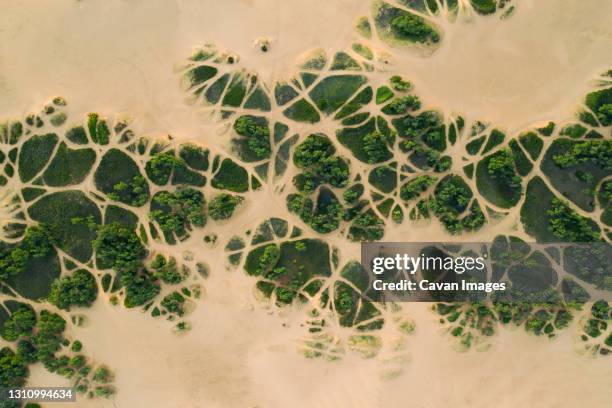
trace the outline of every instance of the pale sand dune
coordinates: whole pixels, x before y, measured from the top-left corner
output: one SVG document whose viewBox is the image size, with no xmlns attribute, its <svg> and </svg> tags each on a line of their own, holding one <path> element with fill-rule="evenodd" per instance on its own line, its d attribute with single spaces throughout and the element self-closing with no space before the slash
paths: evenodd
<svg viewBox="0 0 612 408">
<path fill-rule="evenodd" d="M 204 284 L 207 295 L 189 319 L 195 327 L 186 336 L 176 337 L 165 322 L 100 301 L 87 313 L 92 324 L 75 330 L 74 337 L 84 341 L 86 354 L 114 368 L 119 394 L 112 400 L 79 401 L 79 406 L 104 407 L 427 407 L 573 407 L 577 406 L 604 407 L 611 397 L 609 383 L 612 367 L 605 359 L 594 360 L 574 353 L 571 328 L 553 342 L 519 332 L 501 332 L 489 352 L 456 353 L 448 338 L 438 335 L 435 317 L 422 305 L 409 306 L 407 314 L 417 321 L 417 333 L 409 338 L 410 361 L 405 364 L 404 374 L 389 382 L 380 379 L 381 361 L 348 357 L 336 363 L 305 359 L 295 351 L 303 314 L 287 312 L 287 316 L 270 315 L 252 300 L 252 283 L 240 271 L 225 272 L 221 252 L 208 260 L 213 275 Z M 342 49 L 358 38 L 351 28 L 356 18 L 368 12 L 368 0 L 251 0 L 212 0 L 200 2 L 59 0 L 44 8 L 39 1 L 4 0 L 0 20 L 0 114 L 4 117 L 35 110 L 53 94 L 67 97 L 72 119 L 88 111 L 128 112 L 138 120 L 139 132 L 170 133 L 214 144 L 213 127 L 203 122 L 193 107 L 186 105 L 172 66 L 182 61 L 194 47 L 210 40 L 240 55 L 243 66 L 260 72 L 268 80 L 290 73 L 296 58 L 310 48 Z M 594 76 L 610 66 L 612 2 L 604 0 L 527 0 L 519 2 L 517 14 L 503 24 L 493 18 L 478 19 L 469 25 L 441 23 L 447 31 L 442 47 L 428 60 L 396 51 L 396 70 L 414 81 L 425 103 L 469 114 L 516 130 L 533 122 L 570 116 Z M 285 204 L 264 192 L 254 194 L 248 208 L 232 222 L 237 232 L 252 227 L 252 220 L 265 214 L 287 216 Z M 404 226 L 388 231 L 387 240 L 443 240 L 449 238 L 435 222 L 427 227 Z M 31 385 L 62 384 L 62 380 L 39 367 L 33 372 Z M 505 224 L 485 229 L 474 238 L 485 240 L 514 226 Z M 359 246 L 333 237 L 344 255 L 359 256 Z M 263 54 L 252 45 L 262 35 L 273 39 L 271 52 Z M 222 241 L 235 231 L 225 231 Z M 322 125 L 329 132 L 330 122 Z"/>
<path fill-rule="evenodd" d="M 513 16 L 501 24 L 497 18 L 478 19 L 470 24 L 451 24 L 441 22 L 447 34 L 439 50 L 428 59 L 411 57 L 405 54 L 398 57 L 398 63 L 416 83 L 426 103 L 494 123 L 512 132 L 521 130 L 535 122 L 566 119 L 575 113 L 575 106 L 592 86 L 591 79 L 609 69 L 612 57 L 612 2 L 605 0 L 576 1 L 572 0 L 526 0 L 515 2 L 517 8 Z"/>
<path fill-rule="evenodd" d="M 236 275 L 208 286 L 212 290 L 229 289 L 223 296 L 211 295 L 190 318 L 196 321 L 193 331 L 182 337 L 175 337 L 162 322 L 150 320 L 147 316 L 98 303 L 89 314 L 95 322 L 89 327 L 76 330 L 75 335 L 90 347 L 85 352 L 117 369 L 116 381 L 121 391 L 112 401 L 79 399 L 79 406 L 92 407 L 288 407 L 480 407 L 605 407 L 609 401 L 609 380 L 612 375 L 612 367 L 606 359 L 585 358 L 572 350 L 571 328 L 554 341 L 527 335 L 521 331 L 503 331 L 495 340 L 494 348 L 486 352 L 458 353 L 451 348 L 448 338 L 437 334 L 437 326 L 427 304 L 411 305 L 409 309 L 418 322 L 417 332 L 409 340 L 411 359 L 406 365 L 404 374 L 393 380 L 382 380 L 380 374 L 381 362 L 349 356 L 338 363 L 306 359 L 296 352 L 294 341 L 299 332 L 290 314 L 282 319 L 246 307 L 248 287 L 237 290 Z M 33 372 L 31 385 L 62 385 L 63 381 L 40 367 Z"/>
</svg>

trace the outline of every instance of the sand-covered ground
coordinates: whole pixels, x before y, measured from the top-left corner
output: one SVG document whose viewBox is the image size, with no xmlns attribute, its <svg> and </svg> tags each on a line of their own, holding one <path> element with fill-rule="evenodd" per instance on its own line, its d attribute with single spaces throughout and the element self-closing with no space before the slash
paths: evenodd
<svg viewBox="0 0 612 408">
<path fill-rule="evenodd" d="M 553 341 L 528 335 L 521 331 L 502 331 L 488 352 L 456 353 L 448 337 L 438 333 L 436 318 L 423 303 L 405 308 L 417 325 L 416 333 L 408 337 L 406 360 L 401 375 L 391 380 L 381 378 L 385 361 L 347 356 L 339 362 L 306 359 L 297 352 L 296 340 L 302 334 L 303 313 L 289 309 L 280 314 L 262 308 L 253 298 L 252 283 L 241 271 L 225 271 L 223 253 L 210 253 L 211 276 L 206 282 L 203 300 L 189 317 L 194 329 L 181 337 L 171 332 L 167 323 L 99 301 L 86 313 L 89 323 L 72 333 L 87 346 L 87 354 L 113 368 L 119 393 L 113 400 L 80 401 L 78 406 L 107 407 L 491 407 L 605 407 L 611 399 L 612 364 L 606 359 L 596 359 L 575 353 L 571 327 Z M 50 96 L 61 95 L 70 101 L 71 118 L 93 111 L 126 112 L 136 119 L 137 132 L 174 135 L 216 145 L 216 125 L 203 121 L 198 110 L 187 104 L 174 67 L 196 47 L 210 40 L 241 55 L 241 65 L 258 72 L 268 81 L 291 74 L 297 57 L 316 46 L 331 50 L 344 49 L 359 37 L 353 28 L 356 19 L 370 11 L 368 0 L 207 0 L 203 1 L 121 0 L 57 0 L 52 2 L 3 0 L 0 15 L 0 116 L 19 116 L 38 109 Z M 534 123 L 570 117 L 590 85 L 590 79 L 612 66 L 612 2 L 605 0 L 521 0 L 513 17 L 502 23 L 495 17 L 450 23 L 441 21 L 445 34 L 442 46 L 429 59 L 396 51 L 392 68 L 414 82 L 425 104 L 491 121 L 513 132 Z M 250 205 L 231 222 L 236 231 L 223 231 L 219 241 L 253 226 L 253 220 L 272 215 L 290 218 L 284 202 L 266 188 L 249 196 Z M 448 240 L 438 223 L 424 227 L 404 226 L 388 231 L 387 240 Z M 30 385 L 60 385 L 63 380 L 39 367 L 32 372 Z M 485 241 L 516 226 L 507 223 L 488 227 L 472 238 Z M 359 255 L 359 245 L 329 238 L 345 254 Z M 270 52 L 263 54 L 252 43 L 262 35 L 273 40 Z M 381 50 L 387 45 L 375 42 Z"/>
</svg>

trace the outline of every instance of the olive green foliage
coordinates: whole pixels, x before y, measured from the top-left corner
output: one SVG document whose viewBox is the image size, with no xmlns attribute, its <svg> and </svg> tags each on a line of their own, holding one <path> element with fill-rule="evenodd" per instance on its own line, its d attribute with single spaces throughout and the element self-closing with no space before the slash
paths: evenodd
<svg viewBox="0 0 612 408">
<path fill-rule="evenodd" d="M 15 353 L 8 347 L 3 347 L 0 351 L 0 386 L 3 388 L 14 388 L 23 386 L 29 373 L 26 363 L 23 361 L 22 357 Z"/>
<path fill-rule="evenodd" d="M 588 107 L 595 115 L 602 126 L 608 126 L 612 124 L 612 87 L 598 90 L 591 93 L 586 96 L 585 103 Z M 591 123 L 596 127 L 598 123 Z"/>
<path fill-rule="evenodd" d="M 522 178 L 517 174 L 516 161 L 513 152 L 510 148 L 503 148 L 487 156 L 477 164 L 476 175 L 477 186 L 482 195 L 490 202 L 502 208 L 509 208 L 515 205 L 520 199 L 522 190 Z"/>
<path fill-rule="evenodd" d="M 321 112 L 328 115 L 334 112 L 347 102 L 350 97 L 357 92 L 366 81 L 366 77 L 359 75 L 335 75 L 327 77 L 322 80 L 310 91 L 309 95 Z"/>
<path fill-rule="evenodd" d="M 199 227 L 203 227 L 206 222 L 206 216 L 204 210 L 204 197 L 202 193 L 192 188 L 184 188 L 173 192 L 163 191 L 155 195 L 152 200 L 150 218 L 159 224 L 160 228 L 166 233 L 176 232 L 181 233 L 191 225 Z"/>
<path fill-rule="evenodd" d="M 271 151 L 270 140 L 270 130 L 265 119 L 245 115 L 238 118 L 234 124 L 234 129 L 238 134 L 247 138 L 247 145 L 257 158 L 262 159 L 270 156 Z"/>
<path fill-rule="evenodd" d="M 248 191 L 249 187 L 247 171 L 242 167 L 230 159 L 228 158 L 222 161 L 219 169 L 212 180 L 212 186 L 219 189 L 224 189 L 240 193 Z"/>
<path fill-rule="evenodd" d="M 581 216 L 571 209 L 568 204 L 555 197 L 551 200 L 551 207 L 547 213 L 550 220 L 549 227 L 552 233 L 563 242 L 590 242 L 600 240 L 600 236 L 599 229 L 593 221 L 588 218 Z"/>
<path fill-rule="evenodd" d="M 485 221 L 484 215 L 479 205 L 476 201 L 471 205 L 467 214 L 461 218 L 460 217 L 468 208 L 468 206 L 473 196 L 472 192 L 460 176 L 450 175 L 441 180 L 435 188 L 434 197 L 430 204 L 430 206 L 434 213 L 440 220 L 448 231 L 454 234 L 460 233 L 463 231 L 472 231 L 481 228 Z"/>
<path fill-rule="evenodd" d="M 135 206 L 142 206 L 149 200 L 149 186 L 133 159 L 129 155 L 118 149 L 110 149 L 102 158 L 94 175 L 94 179 L 97 187 L 111 199 Z"/>
<path fill-rule="evenodd" d="M 492 178 L 499 179 L 503 182 L 514 188 L 520 186 L 521 178 L 516 174 L 514 160 L 511 150 L 507 149 L 503 149 L 491 157 L 487 167 L 488 173 Z"/>
<path fill-rule="evenodd" d="M 415 95 L 405 95 L 407 96 L 398 97 L 394 98 L 391 102 L 382 109 L 383 113 L 390 115 L 399 115 L 404 114 L 410 111 L 415 111 L 421 108 L 421 103 L 419 97 Z"/>
<path fill-rule="evenodd" d="M 36 324 L 36 315 L 34 311 L 31 307 L 24 305 L 20 305 L 2 325 L 0 334 L 3 339 L 7 341 L 15 341 L 25 336 L 31 335 L 33 329 Z"/>
<path fill-rule="evenodd" d="M 372 164 L 381 162 L 387 160 L 390 155 L 388 145 L 392 142 L 391 138 L 378 131 L 374 131 L 366 135 L 363 139 L 363 149 L 367 156 L 368 163 Z"/>
<path fill-rule="evenodd" d="M 400 92 L 405 92 L 411 89 L 413 87 L 412 86 L 411 82 L 406 80 L 402 79 L 402 77 L 395 75 L 390 78 L 390 82 L 393 89 Z"/>
<path fill-rule="evenodd" d="M 173 313 L 179 316 L 183 315 L 185 311 L 184 308 L 185 300 L 184 296 L 179 293 L 174 291 L 163 298 L 161 302 L 161 306 L 165 308 L 169 313 Z"/>
<path fill-rule="evenodd" d="M 50 186 L 64 186 L 72 184 L 77 184 L 83 181 L 88 174 L 95 160 L 96 156 L 94 149 L 78 149 L 74 150 L 69 148 L 63 141 L 59 147 L 56 154 L 44 173 L 43 178 L 46 184 Z"/>
<path fill-rule="evenodd" d="M 612 122 L 612 103 L 605 103 L 607 104 L 602 104 L 598 109 L 596 114 L 598 119 L 603 126 L 609 126 Z"/>
<path fill-rule="evenodd" d="M 31 137 L 25 141 L 20 150 L 18 162 L 19 175 L 23 182 L 28 182 L 37 174 L 41 171 L 49 160 L 52 153 L 58 141 L 58 138 L 56 134 L 47 134 L 43 135 L 36 135 Z"/>
<path fill-rule="evenodd" d="M 111 223 L 98 228 L 97 237 L 94 242 L 94 246 L 98 262 L 102 267 L 111 268 L 119 272 L 130 271 L 134 271 L 138 269 L 147 253 L 140 239 L 133 230 L 119 223 Z"/>
<path fill-rule="evenodd" d="M 440 38 L 438 33 L 421 17 L 411 13 L 404 12 L 398 14 L 390 20 L 390 27 L 392 31 L 398 38 L 420 43 L 424 43 L 430 41 L 435 43 L 439 41 Z"/>
<path fill-rule="evenodd" d="M 604 140 L 602 141 L 583 141 L 578 143 L 574 143 L 568 151 L 563 154 L 553 156 L 553 160 L 559 167 L 564 168 L 577 165 L 588 161 L 593 162 L 601 168 L 605 170 L 612 170 L 612 140 Z"/>
<path fill-rule="evenodd" d="M 425 175 L 417 176 L 404 184 L 400 189 L 400 195 L 401 199 L 406 201 L 415 199 L 422 193 L 425 191 L 437 181 L 436 177 Z"/>
<path fill-rule="evenodd" d="M 293 160 L 297 167 L 303 170 L 302 179 L 304 180 L 302 190 L 307 192 L 314 191 L 319 184 L 330 184 L 331 186 L 340 188 L 346 186 L 348 182 L 349 171 L 347 162 L 343 159 L 335 155 L 335 149 L 332 143 L 325 135 L 319 134 L 312 134 L 305 139 L 295 150 Z"/>
<path fill-rule="evenodd" d="M 168 259 L 158 253 L 151 264 L 151 268 L 153 269 L 153 276 L 160 279 L 164 282 L 170 284 L 176 284 L 180 283 L 183 279 L 183 275 L 179 272 L 176 260 L 173 256 Z"/>
<path fill-rule="evenodd" d="M 63 338 L 63 333 L 66 326 L 66 322 L 60 315 L 44 310 L 40 314 L 39 319 L 32 342 L 36 350 L 37 360 L 46 364 L 51 363 L 54 359 L 54 354 L 61 349 Z"/>
<path fill-rule="evenodd" d="M 145 168 L 147 175 L 151 181 L 158 185 L 164 185 L 168 183 L 172 171 L 176 169 L 184 166 L 183 160 L 176 157 L 173 152 L 164 152 L 153 155 L 146 165 Z"/>
<path fill-rule="evenodd" d="M 237 206 L 241 204 L 244 200 L 242 197 L 225 193 L 220 193 L 213 198 L 208 205 L 208 213 L 213 220 L 222 220 L 231 218 Z"/>
<path fill-rule="evenodd" d="M 496 0 L 470 0 L 472 5 L 477 12 L 481 14 L 491 14 L 495 12 L 496 10 Z"/>
<path fill-rule="evenodd" d="M 22 241 L 17 246 L 8 246 L 0 244 L 0 280 L 6 280 L 8 277 L 18 275 L 24 271 L 29 261 L 44 258 L 53 252 L 53 240 L 47 229 L 39 227 L 29 227 Z"/>
<path fill-rule="evenodd" d="M 49 302 L 61 309 L 68 310 L 73 306 L 88 307 L 94 302 L 97 297 L 98 288 L 96 280 L 92 274 L 88 271 L 83 269 L 79 269 L 68 276 L 60 278 L 54 281 L 52 285 L 51 292 L 48 298 Z"/>
<path fill-rule="evenodd" d="M 374 241 L 382 239 L 384 232 L 384 224 L 382 220 L 376 216 L 375 212 L 369 210 L 358 215 L 353 221 L 349 229 L 349 238 L 354 241 Z"/>
<path fill-rule="evenodd" d="M 95 227 L 101 223 L 101 215 L 98 206 L 87 196 L 82 191 L 68 190 L 52 193 L 44 196 L 32 205 L 28 210 L 31 218 L 46 225 L 57 246 L 82 262 L 87 262 L 92 254 L 91 242 L 95 237 Z"/>
<path fill-rule="evenodd" d="M 137 207 L 144 205 L 148 199 L 148 185 L 144 177 L 138 175 L 133 178 L 130 183 L 128 183 L 121 181 L 113 186 L 113 192 L 109 193 L 108 196 L 112 200 L 124 202 Z"/>
</svg>

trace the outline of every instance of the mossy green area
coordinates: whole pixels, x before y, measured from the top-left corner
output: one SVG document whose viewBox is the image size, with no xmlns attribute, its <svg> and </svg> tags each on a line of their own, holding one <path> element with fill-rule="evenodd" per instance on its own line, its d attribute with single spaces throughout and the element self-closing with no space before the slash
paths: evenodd
<svg viewBox="0 0 612 408">
<path fill-rule="evenodd" d="M 538 242 L 555 242 L 559 239 L 554 236 L 549 226 L 549 218 L 548 213 L 551 207 L 551 203 L 554 195 L 541 178 L 536 176 L 529 181 L 526 190 L 526 195 L 524 203 L 521 209 L 521 221 L 527 233 L 536 238 Z"/>
<path fill-rule="evenodd" d="M 476 11 L 481 14 L 486 15 L 495 13 L 497 6 L 497 0 L 470 0 L 470 2 Z"/>
<path fill-rule="evenodd" d="M 214 188 L 223 189 L 239 193 L 248 191 L 249 185 L 248 173 L 245 169 L 230 159 L 224 159 L 221 163 L 220 167 L 213 178 L 211 183 Z"/>
<path fill-rule="evenodd" d="M 238 118 L 234 123 L 234 129 L 240 137 L 232 140 L 234 146 L 238 152 L 239 157 L 246 162 L 252 162 L 261 160 L 270 157 L 271 152 L 270 135 L 270 130 L 268 120 L 263 117 L 258 117 L 249 115 L 245 115 Z"/>
<path fill-rule="evenodd" d="M 546 152 L 541 165 L 542 171 L 549 179 L 553 187 L 564 196 L 586 211 L 593 211 L 595 207 L 595 189 L 603 178 L 609 176 L 612 166 L 612 144 L 608 141 L 591 141 L 562 138 L 554 141 Z"/>
<path fill-rule="evenodd" d="M 348 101 L 348 100 L 359 88 L 365 84 L 366 78 L 360 75 L 336 75 L 327 77 L 320 81 L 309 93 L 310 98 L 313 100 L 319 110 L 324 114 L 329 115 L 337 110 Z"/>
<path fill-rule="evenodd" d="M 338 111 L 338 112 L 334 117 L 334 119 L 338 119 L 347 118 L 354 113 L 359 111 L 363 107 L 371 102 L 373 97 L 373 93 L 372 88 L 368 86 L 369 87 L 364 88 Z M 362 112 L 361 115 L 368 113 L 366 112 Z M 359 115 L 355 115 L 354 117 Z"/>
<path fill-rule="evenodd" d="M 612 125 L 612 87 L 602 89 L 588 94 L 585 99 L 585 103 L 595 116 L 598 122 L 588 121 L 590 125 L 599 126 L 597 125 L 607 126 Z"/>
<path fill-rule="evenodd" d="M 190 87 L 196 87 L 204 83 L 212 78 L 217 74 L 218 70 L 214 67 L 204 65 L 193 68 L 189 73 Z"/>
<path fill-rule="evenodd" d="M 600 237 L 599 227 L 590 219 L 582 216 L 572 209 L 567 202 L 555 196 L 546 185 L 541 178 L 535 177 L 528 183 L 525 201 L 521 209 L 521 220 L 527 233 L 534 237 L 540 242 L 587 242 L 598 241 Z"/>
<path fill-rule="evenodd" d="M 167 242 L 173 242 L 173 234 L 180 238 L 184 237 L 194 227 L 204 227 L 206 222 L 205 207 L 205 201 L 202 193 L 191 188 L 184 188 L 174 192 L 164 191 L 159 192 L 153 196 L 151 203 L 149 216 L 151 220 L 156 222 L 160 227 L 165 236 Z"/>
<path fill-rule="evenodd" d="M 370 173 L 368 181 L 373 186 L 384 193 L 389 193 L 393 191 L 397 186 L 397 171 L 393 168 L 389 166 L 382 166 L 373 169 Z"/>
<path fill-rule="evenodd" d="M 54 248 L 45 255 L 41 257 L 31 257 L 26 261 L 23 271 L 16 275 L 12 276 L 5 280 L 5 283 L 13 289 L 20 295 L 26 298 L 34 300 L 39 300 L 47 297 L 50 292 L 52 282 L 60 275 L 61 271 L 57 251 Z M 0 242 L 0 253 L 5 249 L 4 244 Z"/>
<path fill-rule="evenodd" d="M 486 136 L 481 136 L 469 142 L 466 146 L 466 151 L 471 155 L 476 155 L 480 150 L 486 139 Z"/>
<path fill-rule="evenodd" d="M 376 118 L 372 118 L 364 124 L 356 127 L 346 127 L 337 131 L 337 135 L 338 141 L 350 150 L 357 159 L 363 162 L 372 164 L 382 162 L 392 158 L 392 154 L 388 147 L 391 141 L 391 137 L 381 131 L 386 129 L 382 129 L 377 122 Z"/>
<path fill-rule="evenodd" d="M 113 205 L 108 205 L 105 210 L 104 215 L 104 224 L 119 223 L 128 227 L 135 230 L 138 224 L 139 219 L 137 215 L 130 211 L 121 207 Z"/>
<path fill-rule="evenodd" d="M 505 134 L 499 130 L 498 129 L 494 129 L 490 134 L 487 140 L 487 142 L 482 151 L 482 154 L 485 154 L 489 152 L 493 149 L 501 144 L 502 144 L 505 139 Z"/>
<path fill-rule="evenodd" d="M 196 170 L 203 171 L 208 170 L 209 164 L 209 151 L 199 146 L 191 144 L 185 144 L 181 146 L 179 152 L 179 156 L 183 159 L 188 166 Z"/>
<path fill-rule="evenodd" d="M 63 141 L 59 146 L 57 152 L 45 171 L 43 175 L 43 180 L 46 185 L 57 187 L 81 183 L 89 173 L 96 159 L 96 154 L 94 150 L 89 148 L 77 149 L 69 149 Z"/>
<path fill-rule="evenodd" d="M 278 304 L 289 304 L 298 296 L 298 292 L 312 279 L 318 277 L 327 277 L 331 276 L 330 253 L 329 247 L 325 242 L 315 239 L 305 239 L 301 240 L 283 242 L 279 245 L 269 244 L 255 248 L 247 256 L 245 263 L 245 271 L 250 275 L 264 278 L 257 285 L 261 292 L 268 296 L 275 292 Z"/>
<path fill-rule="evenodd" d="M 515 140 L 511 140 L 508 144 L 512 152 L 514 159 L 516 168 L 519 175 L 524 177 L 530 173 L 533 168 L 533 165 L 527 156 L 520 147 L 518 142 Z"/>
<path fill-rule="evenodd" d="M 479 191 L 488 201 L 497 206 L 503 208 L 510 208 L 517 204 L 521 197 L 522 190 L 521 179 L 516 172 L 514 157 L 510 149 L 506 150 L 500 150 L 487 156 L 479 162 L 476 168 L 476 177 L 477 187 Z"/>
<path fill-rule="evenodd" d="M 251 94 L 246 101 L 244 105 L 245 109 L 252 109 L 267 112 L 271 111 L 271 104 L 270 99 L 266 92 L 265 93 L 259 85 Z"/>
<path fill-rule="evenodd" d="M 53 151 L 59 140 L 56 134 L 47 134 L 43 135 L 34 135 L 24 142 L 19 153 L 18 168 L 21 181 L 26 182 L 30 181 L 32 179 L 43 169 L 50 159 Z"/>
<path fill-rule="evenodd" d="M 244 76 L 240 73 L 235 74 L 230 83 L 221 102 L 222 106 L 235 107 L 240 107 L 246 94 L 246 82 Z"/>
<path fill-rule="evenodd" d="M 80 191 L 69 190 L 46 195 L 29 207 L 28 212 L 31 218 L 47 226 L 56 240 L 58 247 L 81 262 L 87 262 L 93 254 L 92 242 L 96 235 L 95 229 L 101 222 L 101 215 L 97 205 Z"/>
<path fill-rule="evenodd" d="M 378 31 L 384 33 L 384 36 L 389 37 L 395 41 L 413 43 L 436 43 L 440 41 L 440 35 L 432 25 L 422 17 L 402 9 L 392 6 L 385 2 L 381 1 L 375 3 L 376 12 L 374 18 Z"/>
<path fill-rule="evenodd" d="M 539 156 L 543 148 L 543 142 L 541 138 L 537 136 L 534 132 L 529 132 L 519 136 L 519 140 L 521 144 L 525 149 L 529 155 L 532 160 L 536 160 Z"/>
<path fill-rule="evenodd" d="M 604 209 L 603 213 L 601 217 L 601 221 L 608 226 L 612 226 L 612 181 L 606 181 L 601 184 L 598 193 L 598 200 L 600 207 Z"/>
<path fill-rule="evenodd" d="M 291 105 L 283 112 L 284 116 L 288 118 L 297 122 L 314 123 L 318 122 L 320 119 L 320 115 L 313 105 L 304 99 L 301 99 Z"/>
<path fill-rule="evenodd" d="M 435 187 L 433 200 L 431 201 L 430 206 L 433 212 L 440 220 L 448 232 L 452 234 L 457 234 L 466 231 L 474 231 L 479 229 L 485 224 L 485 219 L 479 204 L 477 200 L 472 200 L 473 193 L 462 177 L 455 175 L 448 175 L 441 180 Z"/>
<path fill-rule="evenodd" d="M 104 154 L 94 174 L 94 180 L 97 188 L 114 200 L 122 202 L 129 205 L 140 206 L 144 205 L 149 199 L 149 188 L 148 183 L 144 178 L 134 160 L 126 153 L 118 149 L 113 148 Z"/>
</svg>

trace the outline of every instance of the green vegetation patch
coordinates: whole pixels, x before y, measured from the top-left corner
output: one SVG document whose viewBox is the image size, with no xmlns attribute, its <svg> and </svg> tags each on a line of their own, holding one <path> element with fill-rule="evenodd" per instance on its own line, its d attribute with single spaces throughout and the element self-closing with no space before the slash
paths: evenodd
<svg viewBox="0 0 612 408">
<path fill-rule="evenodd" d="M 586 96 L 585 103 L 595 115 L 602 126 L 607 126 L 612 125 L 612 87 L 604 89 L 602 89 L 591 93 Z"/>
<path fill-rule="evenodd" d="M 242 160 L 249 162 L 261 160 L 270 157 L 271 152 L 270 137 L 270 130 L 268 120 L 263 117 L 259 117 L 248 115 L 238 117 L 234 124 L 234 129 L 238 135 L 243 136 L 240 138 L 233 139 L 234 146 L 236 147 Z"/>
<path fill-rule="evenodd" d="M 519 136 L 519 140 L 531 158 L 532 160 L 536 160 L 539 156 L 543 148 L 543 140 L 539 137 L 533 132 L 529 132 Z"/>
<path fill-rule="evenodd" d="M 236 209 L 244 200 L 242 197 L 225 193 L 221 193 L 212 198 L 208 206 L 208 213 L 211 219 L 216 220 L 223 220 L 231 218 L 231 217 Z"/>
<path fill-rule="evenodd" d="M 10 245 L 0 241 L 0 281 L 6 283 L 24 297 L 36 300 L 45 297 L 49 294 L 51 283 L 61 272 L 56 250 L 53 246 L 53 240 L 47 229 L 39 227 L 31 227 L 26 230 L 24 238 L 18 244 Z"/>
<path fill-rule="evenodd" d="M 101 214 L 96 204 L 79 191 L 70 190 L 50 194 L 43 197 L 33 204 L 28 210 L 30 217 L 35 220 L 44 224 L 48 227 L 58 246 L 67 253 L 82 262 L 87 262 L 92 256 L 92 242 L 96 236 L 95 229 L 101 222 Z"/>
<path fill-rule="evenodd" d="M 337 137 L 340 143 L 349 149 L 357 159 L 363 162 L 372 164 L 388 160 L 392 157 L 392 153 L 389 151 L 388 146 L 393 139 L 377 129 L 376 119 L 372 118 L 361 126 L 344 128 L 337 131 Z"/>
<path fill-rule="evenodd" d="M 484 215 L 477 201 L 472 201 L 473 193 L 469 187 L 461 177 L 456 175 L 448 175 L 437 184 L 434 192 L 434 196 L 430 203 L 433 213 L 437 216 L 448 231 L 453 234 L 457 234 L 466 231 L 474 231 L 479 229 L 484 225 L 485 221 Z"/>
<path fill-rule="evenodd" d="M 440 41 L 440 36 L 436 30 L 423 18 L 417 15 L 401 9 L 393 7 L 386 3 L 380 2 L 375 18 L 377 28 L 388 36 L 400 41 L 414 43 L 436 43 Z"/>
<path fill-rule="evenodd" d="M 309 102 L 304 99 L 300 99 L 285 110 L 283 113 L 286 117 L 297 122 L 314 123 L 318 122 L 320 120 L 320 116 L 317 110 Z"/>
<path fill-rule="evenodd" d="M 89 173 L 96 158 L 95 150 L 87 148 L 74 150 L 69 148 L 63 141 L 59 147 L 55 156 L 43 174 L 44 183 L 50 186 L 64 186 L 81 183 Z"/>
<path fill-rule="evenodd" d="M 245 270 L 249 275 L 262 277 L 268 281 L 259 281 L 257 286 L 265 295 L 270 296 L 274 291 L 278 304 L 290 304 L 296 298 L 298 291 L 312 279 L 316 277 L 331 277 L 330 253 L 329 247 L 325 242 L 315 239 L 304 239 L 299 241 L 283 242 L 278 246 L 274 244 L 258 247 L 250 252 L 245 263 Z"/>
<path fill-rule="evenodd" d="M 239 193 L 248 191 L 249 187 L 248 173 L 244 168 L 228 158 L 227 158 L 222 161 L 219 169 L 212 180 L 212 187 L 219 189 L 224 189 Z"/>
<path fill-rule="evenodd" d="M 515 162 L 516 167 L 519 175 L 523 177 L 530 173 L 533 168 L 533 165 L 529 159 L 525 154 L 521 148 L 516 140 L 510 140 L 509 145 L 513 155 Z"/>
<path fill-rule="evenodd" d="M 549 179 L 554 188 L 581 208 L 587 211 L 593 211 L 595 204 L 595 188 L 603 178 L 609 175 L 612 168 L 612 141 L 604 140 L 591 140 L 585 141 L 562 138 L 554 141 L 546 152 L 541 165 L 542 171 Z"/>
<path fill-rule="evenodd" d="M 191 188 L 180 189 L 175 192 L 161 191 L 154 196 L 151 203 L 150 217 L 153 221 L 157 222 L 169 241 L 168 236 L 173 233 L 180 237 L 185 236 L 187 232 L 192 226 L 197 227 L 202 227 L 206 224 L 205 206 L 204 197 L 202 193 Z"/>
<path fill-rule="evenodd" d="M 366 77 L 359 75 L 335 75 L 324 78 L 308 93 L 321 112 L 328 115 L 334 112 L 347 102 L 350 97 L 366 82 Z"/>
<path fill-rule="evenodd" d="M 119 223 L 129 228 L 136 229 L 139 219 L 137 215 L 130 211 L 121 207 L 113 205 L 108 205 L 105 210 L 104 217 L 104 224 Z"/>
<path fill-rule="evenodd" d="M 129 205 L 138 206 L 144 205 L 149 200 L 149 188 L 148 183 L 141 173 L 137 165 L 130 156 L 118 149 L 110 149 L 102 158 L 100 163 L 94 174 L 94 180 L 97 188 L 106 194 L 113 200 L 122 202 Z"/>
<path fill-rule="evenodd" d="M 70 275 L 55 280 L 52 285 L 51 292 L 48 298 L 49 302 L 61 309 L 68 310 L 73 306 L 84 307 L 88 307 L 97 299 L 98 288 L 96 279 L 88 270 L 80 269 L 75 271 Z"/>
<path fill-rule="evenodd" d="M 535 177 L 528 183 L 526 200 L 521 209 L 521 220 L 524 225 L 526 232 L 533 236 L 540 242 L 592 242 L 600 239 L 599 229 L 594 221 L 579 215 L 564 201 L 554 196 L 544 183 L 539 177 Z"/>
<path fill-rule="evenodd" d="M 522 191 L 521 178 L 517 173 L 515 166 L 515 161 L 511 150 L 506 148 L 489 155 L 479 162 L 476 168 L 476 180 L 478 189 L 483 196 L 489 201 L 499 207 L 504 208 L 511 208 L 520 200 Z"/>
<path fill-rule="evenodd" d="M 495 13 L 497 5 L 497 0 L 470 0 L 470 2 L 476 11 L 480 14 L 486 15 Z"/>
<path fill-rule="evenodd" d="M 22 146 L 19 155 L 18 167 L 20 177 L 23 182 L 28 182 L 38 174 L 45 166 L 49 160 L 54 149 L 59 140 L 56 134 L 46 134 L 44 135 L 36 135 L 29 138 Z"/>
<path fill-rule="evenodd" d="M 374 169 L 370 172 L 368 180 L 372 186 L 373 186 L 384 193 L 391 193 L 397 186 L 397 170 L 389 166 L 381 166 Z"/>
<path fill-rule="evenodd" d="M 185 144 L 180 147 L 179 155 L 185 162 L 188 166 L 196 170 L 205 171 L 209 168 L 209 151 L 201 147 L 191 144 Z"/>
</svg>

